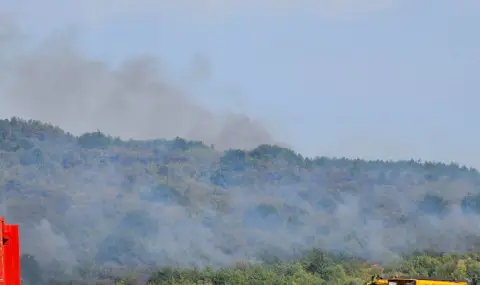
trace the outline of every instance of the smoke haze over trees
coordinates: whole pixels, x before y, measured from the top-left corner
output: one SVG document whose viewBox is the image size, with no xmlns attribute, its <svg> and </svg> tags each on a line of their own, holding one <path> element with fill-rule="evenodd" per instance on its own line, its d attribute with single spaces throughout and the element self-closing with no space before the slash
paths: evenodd
<svg viewBox="0 0 480 285">
<path fill-rule="evenodd" d="M 178 138 L 173 140 L 123 141 L 99 132 L 88 133 L 75 137 L 51 125 L 15 118 L 0 122 L 3 205 L 9 223 L 20 223 L 22 232 L 22 253 L 34 256 L 41 266 L 68 269 L 92 262 L 98 265 L 127 267 L 148 266 L 207 266 L 220 267 L 232 265 L 240 261 L 260 261 L 272 258 L 294 258 L 306 249 L 319 248 L 334 252 L 345 252 L 377 262 L 391 262 L 401 258 L 400 254 L 414 250 L 469 251 L 478 245 L 479 199 L 478 185 L 480 176 L 476 170 L 457 165 L 411 161 L 389 162 L 326 158 L 305 158 L 288 149 L 265 144 L 250 150 L 230 150 L 223 153 L 201 143 Z"/>
</svg>

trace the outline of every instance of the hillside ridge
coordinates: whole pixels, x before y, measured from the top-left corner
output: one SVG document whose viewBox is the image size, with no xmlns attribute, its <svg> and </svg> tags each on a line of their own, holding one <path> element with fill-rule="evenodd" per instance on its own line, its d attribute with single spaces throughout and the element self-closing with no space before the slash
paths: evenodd
<svg viewBox="0 0 480 285">
<path fill-rule="evenodd" d="M 423 162 L 419 160 L 389 161 L 322 157 L 312 158 L 304 157 L 290 149 L 272 145 L 262 145 L 250 150 L 233 149 L 221 152 L 200 142 L 180 138 L 143 141 L 135 140 L 124 141 L 97 131 L 74 136 L 58 127 L 38 121 L 13 118 L 0 121 L 0 157 L 2 192 L 0 208 L 11 222 L 20 224 L 22 231 L 22 252 L 35 258 L 42 268 L 71 269 L 90 262 L 100 265 L 133 268 L 140 266 L 223 267 L 242 261 L 260 262 L 272 259 L 292 260 L 308 249 L 319 248 L 334 253 L 346 253 L 377 262 L 392 262 L 411 252 L 426 250 L 467 252 L 478 248 L 480 230 L 473 226 L 480 223 L 480 175 L 476 169 L 452 163 Z"/>
</svg>

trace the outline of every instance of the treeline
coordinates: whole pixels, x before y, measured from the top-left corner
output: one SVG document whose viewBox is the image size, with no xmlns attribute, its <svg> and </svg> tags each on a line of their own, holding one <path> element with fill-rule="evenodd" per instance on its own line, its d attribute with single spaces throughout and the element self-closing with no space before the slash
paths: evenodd
<svg viewBox="0 0 480 285">
<path fill-rule="evenodd" d="M 50 124 L 13 118 L 0 121 L 0 201 L 10 223 L 20 223 L 22 238 L 22 252 L 32 256 L 38 268 L 26 265 L 24 271 L 34 282 L 69 279 L 63 274 L 71 269 L 77 280 L 111 280 L 111 272 L 130 270 L 142 284 L 152 277 L 152 282 L 209 282 L 213 284 L 239 284 L 263 284 L 291 282 L 359 284 L 382 267 L 385 272 L 443 276 L 454 274 L 467 275 L 476 271 L 476 252 L 480 247 L 480 200 L 480 175 L 476 169 L 454 163 L 427 162 L 416 159 L 389 161 L 323 157 L 307 158 L 289 149 L 271 145 L 262 145 L 250 150 L 229 150 L 221 153 L 212 146 L 180 138 L 142 141 L 118 139 L 98 131 L 76 136 Z M 344 256 L 315 254 L 322 262 L 312 263 L 297 253 L 318 247 L 328 252 L 345 252 L 362 259 L 348 258 Z M 426 250 L 456 252 L 464 255 L 411 255 L 398 259 L 402 254 Z M 154 274 L 155 268 L 173 267 L 177 267 Z M 374 261 L 385 267 L 372 266 Z M 209 268 L 215 269 L 194 270 L 189 268 Z"/>
<path fill-rule="evenodd" d="M 302 285 L 325 285 L 329 284 L 340 285 L 358 285 L 367 283 L 373 275 L 386 276 L 417 276 L 465 280 L 470 282 L 475 278 L 480 277 L 480 252 L 473 252 L 466 254 L 450 253 L 418 252 L 403 256 L 397 260 L 384 264 L 378 264 L 344 254 L 337 254 L 329 253 L 319 250 L 311 250 L 298 259 L 290 261 L 272 261 L 259 264 L 245 263 L 240 262 L 230 267 L 216 270 L 208 267 L 201 269 L 186 269 L 171 267 L 140 269 L 123 269 L 109 270 L 93 267 L 86 269 L 77 269 L 74 274 L 67 277 L 52 279 L 42 279 L 41 275 L 37 275 L 36 280 L 24 280 L 26 284 L 51 284 L 55 285 L 72 284 L 84 285 L 97 284 L 142 284 L 175 285 L 196 285 L 200 284 L 215 285 L 289 285 L 293 284 Z"/>
</svg>

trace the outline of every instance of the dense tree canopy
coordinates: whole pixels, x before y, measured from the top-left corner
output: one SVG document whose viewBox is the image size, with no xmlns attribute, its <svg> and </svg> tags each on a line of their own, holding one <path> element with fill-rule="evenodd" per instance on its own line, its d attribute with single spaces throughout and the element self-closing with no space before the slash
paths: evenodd
<svg viewBox="0 0 480 285">
<path fill-rule="evenodd" d="M 377 272 L 469 278 L 480 273 L 479 252 L 480 175 L 477 170 L 453 163 L 447 164 L 416 160 L 388 161 L 322 157 L 306 158 L 289 149 L 271 145 L 262 145 L 250 150 L 231 150 L 220 152 L 202 143 L 176 138 L 172 140 L 124 141 L 98 131 L 75 136 L 49 124 L 13 118 L 0 121 L 0 157 L 2 192 L 0 202 L 8 221 L 21 224 L 24 280 L 31 284 L 61 282 L 71 278 L 89 283 L 128 272 L 140 282 L 154 281 L 158 284 L 242 284 L 360 284 Z"/>
</svg>

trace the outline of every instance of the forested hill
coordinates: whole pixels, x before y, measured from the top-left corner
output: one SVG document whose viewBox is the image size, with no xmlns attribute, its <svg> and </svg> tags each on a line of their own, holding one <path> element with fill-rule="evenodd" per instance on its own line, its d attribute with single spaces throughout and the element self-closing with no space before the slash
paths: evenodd
<svg viewBox="0 0 480 285">
<path fill-rule="evenodd" d="M 223 153 L 201 143 L 183 140 L 124 141 L 110 137 L 98 131 L 76 137 L 56 127 L 36 121 L 26 121 L 14 118 L 0 121 L 0 156 L 2 192 L 2 210 L 9 222 L 22 224 L 22 253 L 34 255 L 42 266 L 54 265 L 60 268 L 72 266 L 85 262 L 134 266 L 145 264 L 191 266 L 225 266 L 241 260 L 258 260 L 293 257 L 304 249 L 317 248 L 338 252 L 347 252 L 379 262 L 395 259 L 398 253 L 420 249 L 431 249 L 443 251 L 466 250 L 476 247 L 480 230 L 480 176 L 477 170 L 457 165 L 414 161 L 372 161 L 330 158 L 305 158 L 291 150 L 265 144 L 252 150 L 231 150 Z"/>
</svg>

